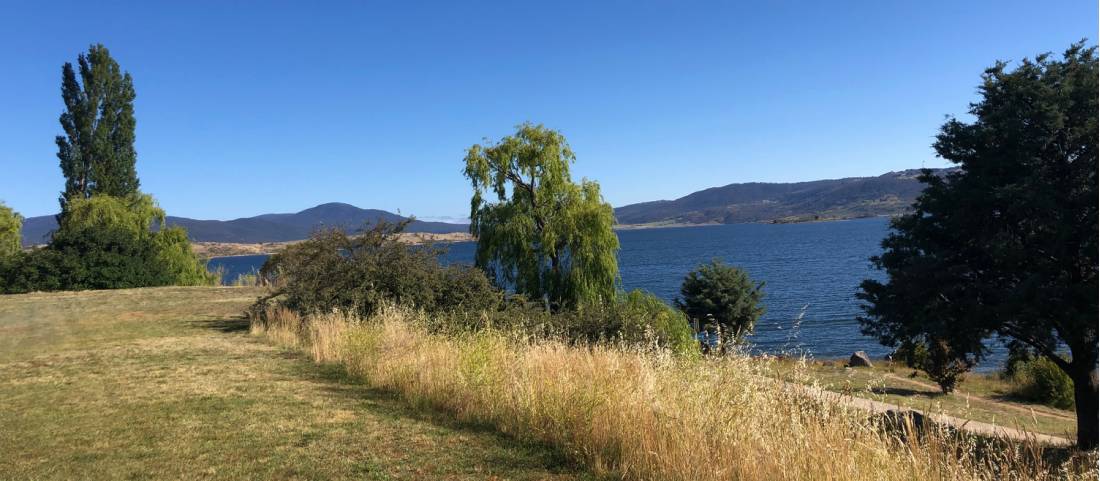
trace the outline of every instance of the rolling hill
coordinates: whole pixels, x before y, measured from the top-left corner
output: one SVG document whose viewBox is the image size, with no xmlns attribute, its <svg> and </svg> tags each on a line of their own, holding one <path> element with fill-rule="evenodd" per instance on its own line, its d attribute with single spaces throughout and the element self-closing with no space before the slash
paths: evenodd
<svg viewBox="0 0 1100 481">
<path fill-rule="evenodd" d="M 875 177 L 860 177 L 792 183 L 741 183 L 706 189 L 674 200 L 663 200 L 639 203 L 616 208 L 615 213 L 618 223 L 631 225 L 650 224 L 722 224 L 760 222 L 790 222 L 841 219 L 902 214 L 908 210 L 923 186 L 917 179 L 921 170 L 914 169 L 898 172 L 891 172 Z M 939 176 L 945 173 L 946 169 L 935 170 Z"/>
<path fill-rule="evenodd" d="M 291 241 L 305 239 L 315 230 L 322 227 L 338 227 L 351 230 L 355 230 L 379 220 L 398 222 L 407 218 L 387 211 L 372 209 L 362 209 L 345 203 L 327 203 L 295 213 L 267 214 L 225 221 L 215 220 L 201 220 L 169 216 L 166 221 L 170 225 L 178 225 L 187 229 L 190 238 L 195 241 L 208 242 L 257 243 Z M 54 215 L 26 218 L 23 225 L 22 240 L 25 245 L 45 244 L 50 234 L 57 226 Z M 447 233 L 468 231 L 468 225 L 437 222 L 428 222 L 416 220 L 407 227 L 406 232 Z"/>
</svg>

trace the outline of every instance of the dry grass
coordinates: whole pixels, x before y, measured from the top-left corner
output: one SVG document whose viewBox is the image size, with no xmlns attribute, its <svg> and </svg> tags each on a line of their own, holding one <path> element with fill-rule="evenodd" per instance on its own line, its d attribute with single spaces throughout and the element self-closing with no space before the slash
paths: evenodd
<svg viewBox="0 0 1100 481">
<path fill-rule="evenodd" d="M 418 314 L 390 308 L 368 320 L 349 319 L 341 315 L 322 316 L 305 322 L 288 312 L 273 312 L 266 327 L 254 321 L 254 332 L 264 333 L 278 342 L 312 351 L 315 361 L 340 363 L 369 385 L 395 393 L 416 407 L 446 412 L 462 420 L 490 425 L 505 433 L 558 447 L 599 474 L 630 479 L 692 480 L 818 480 L 1049 479 L 1096 478 L 1095 472 L 1069 473 L 1066 466 L 1051 466 L 1038 446 L 991 442 L 934 432 L 905 441 L 862 412 L 850 411 L 769 379 L 769 366 L 742 357 L 696 360 L 681 359 L 659 352 L 642 352 L 610 347 L 577 348 L 550 341 L 536 342 L 494 332 L 445 337 L 427 334 Z"/>
<path fill-rule="evenodd" d="M 795 359 L 775 360 L 775 373 L 782 377 L 790 370 L 796 376 L 810 376 L 824 389 L 917 409 L 1039 433 L 1071 439 L 1076 439 L 1076 416 L 1074 411 L 1059 409 L 1019 399 L 1013 396 L 1016 386 L 993 373 L 970 373 L 952 394 L 944 395 L 936 384 L 924 374 L 902 365 L 879 362 L 872 368 L 845 368 L 846 360 L 806 361 Z"/>
</svg>

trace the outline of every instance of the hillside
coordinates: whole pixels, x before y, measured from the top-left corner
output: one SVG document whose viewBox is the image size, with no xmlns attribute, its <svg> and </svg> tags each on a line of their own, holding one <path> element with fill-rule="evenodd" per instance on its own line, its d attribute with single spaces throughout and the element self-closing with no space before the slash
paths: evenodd
<svg viewBox="0 0 1100 481">
<path fill-rule="evenodd" d="M 702 190 L 674 200 L 661 200 L 628 205 L 614 209 L 619 224 L 649 224 L 672 223 L 696 224 L 717 223 L 725 224 L 769 221 L 786 222 L 833 219 L 841 219 L 900 214 L 906 212 L 923 187 L 917 179 L 921 171 L 914 169 L 898 172 L 891 172 L 875 177 L 860 177 L 792 183 L 740 183 Z M 945 173 L 946 169 L 937 169 L 938 174 Z"/>
<path fill-rule="evenodd" d="M 169 225 L 178 225 L 186 228 L 192 240 L 202 242 L 258 243 L 291 241 L 305 239 L 315 230 L 322 227 L 338 227 L 355 230 L 379 220 L 398 222 L 407 218 L 387 211 L 372 209 L 362 209 L 345 203 L 327 203 L 295 213 L 267 214 L 225 221 L 215 220 L 201 220 L 170 216 L 166 219 Z M 22 236 L 25 246 L 46 243 L 49 233 L 57 227 L 54 216 L 40 216 L 25 219 Z M 437 222 L 414 221 L 406 228 L 407 232 L 442 233 L 467 232 L 468 225 Z"/>
</svg>

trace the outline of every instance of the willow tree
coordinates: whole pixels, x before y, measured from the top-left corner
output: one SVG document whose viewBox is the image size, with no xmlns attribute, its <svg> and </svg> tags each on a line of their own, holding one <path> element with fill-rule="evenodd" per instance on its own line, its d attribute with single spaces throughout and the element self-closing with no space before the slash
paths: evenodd
<svg viewBox="0 0 1100 481">
<path fill-rule="evenodd" d="M 474 191 L 471 203 L 471 232 L 478 240 L 475 263 L 498 282 L 513 287 L 516 292 L 544 302 L 552 309 L 572 308 L 587 302 L 613 299 L 618 281 L 617 251 L 620 243 L 612 228 L 614 219 L 612 206 L 602 200 L 598 183 L 585 179 L 575 184 L 570 175 L 570 166 L 576 159 L 562 133 L 526 122 L 517 128 L 516 133 L 488 146 L 477 144 L 470 147 L 465 158 L 465 175 L 471 182 Z"/>
<path fill-rule="evenodd" d="M 62 98 L 66 108 L 59 118 L 65 135 L 56 137 L 60 166 L 66 181 L 60 200 L 63 216 L 70 201 L 98 194 L 120 197 L 138 193 L 139 183 L 136 173 L 135 126 L 133 104 L 135 93 L 129 73 L 123 72 L 104 46 L 98 44 L 90 47 L 88 53 L 78 55 L 76 70 L 71 63 L 65 63 L 62 69 Z"/>
</svg>

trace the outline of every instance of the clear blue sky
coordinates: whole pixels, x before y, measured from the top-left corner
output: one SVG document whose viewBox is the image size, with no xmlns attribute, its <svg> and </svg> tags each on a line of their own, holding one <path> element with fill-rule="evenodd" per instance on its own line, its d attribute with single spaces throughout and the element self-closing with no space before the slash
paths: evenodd
<svg viewBox="0 0 1100 481">
<path fill-rule="evenodd" d="M 1059 53 L 1073 41 L 1098 36 L 1096 0 L 1041 2 L 1003 1 L 731 2 L 299 2 L 4 2 L 0 22 L 0 41 L 7 46 L 0 76 L 0 198 L 26 216 L 53 214 L 62 184 L 53 139 L 60 131 L 60 67 L 94 42 L 104 43 L 135 80 L 138 164 L 143 190 L 154 194 L 171 215 L 223 219 L 273 212 L 292 212 L 330 200 L 430 217 L 467 215 L 470 190 L 460 173 L 464 149 L 486 137 L 498 139 L 526 119 L 563 131 L 579 157 L 573 173 L 600 181 L 606 199 L 614 205 L 681 196 L 701 188 L 750 181 L 782 182 L 869 175 L 913 167 L 944 165 L 928 147 L 945 114 L 964 114 L 983 69 L 998 59 L 1014 60 L 1046 51 Z"/>
</svg>

